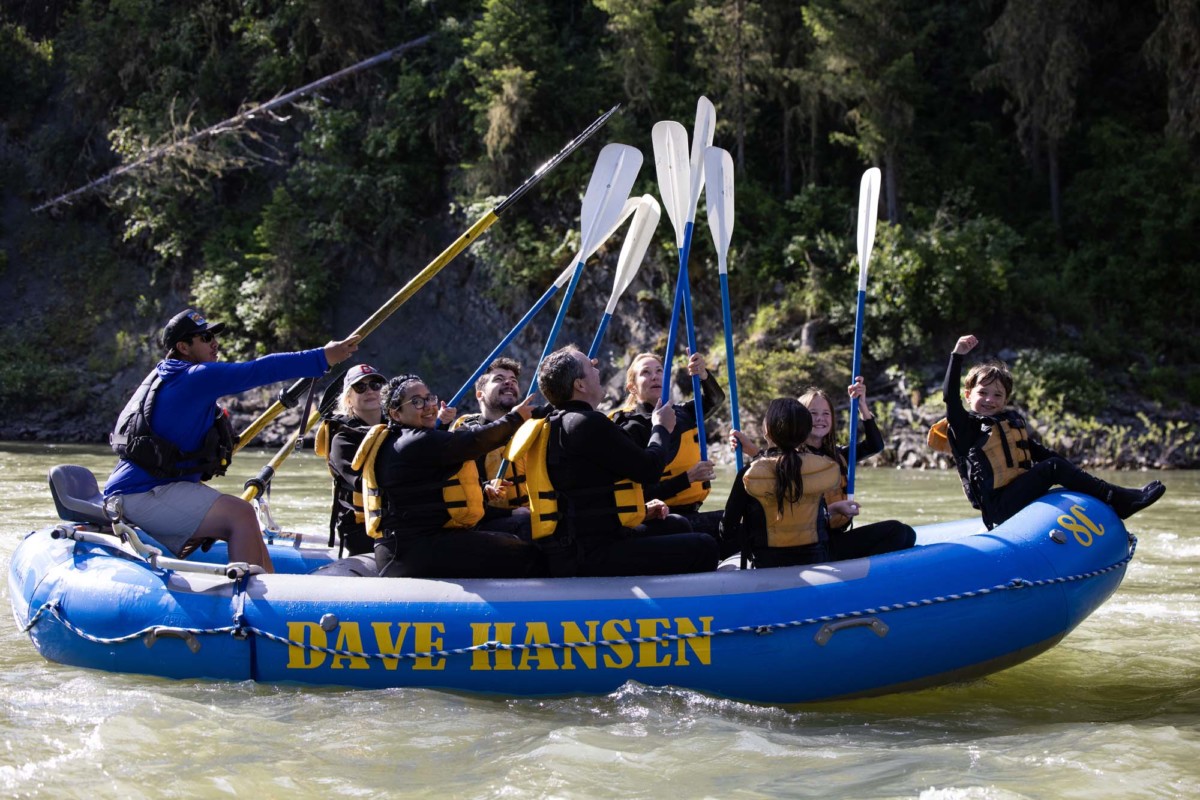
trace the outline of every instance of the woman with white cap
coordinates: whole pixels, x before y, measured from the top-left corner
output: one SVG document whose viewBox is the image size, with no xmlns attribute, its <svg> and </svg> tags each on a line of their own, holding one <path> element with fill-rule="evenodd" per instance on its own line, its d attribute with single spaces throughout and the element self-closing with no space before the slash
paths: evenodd
<svg viewBox="0 0 1200 800">
<path fill-rule="evenodd" d="M 361 471 L 352 467 L 354 456 L 366 433 L 371 427 L 383 423 L 381 391 L 386 384 L 384 376 L 370 364 L 359 364 L 350 368 L 345 377 L 336 413 L 323 423 L 317 434 L 316 452 L 326 457 L 334 485 L 334 497 L 330 525 L 330 546 L 338 542 L 340 554 L 357 555 L 373 553 L 374 540 L 367 535 L 364 520 Z"/>
</svg>

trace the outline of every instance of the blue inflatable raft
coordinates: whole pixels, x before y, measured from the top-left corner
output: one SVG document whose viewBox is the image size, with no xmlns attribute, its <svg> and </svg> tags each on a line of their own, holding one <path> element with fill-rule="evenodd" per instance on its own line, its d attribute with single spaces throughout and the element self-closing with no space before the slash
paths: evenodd
<svg viewBox="0 0 1200 800">
<path fill-rule="evenodd" d="M 10 562 L 9 593 L 17 622 L 45 658 L 65 665 L 176 678 L 205 678 L 372 688 L 420 687 L 513 697 L 611 693 L 627 681 L 680 687 L 744 701 L 785 704 L 882 694 L 970 679 L 1025 661 L 1055 645 L 1118 589 L 1136 542 L 1110 508 L 1087 495 L 1052 493 L 989 533 L 974 519 L 919 528 L 917 548 L 884 556 L 821 565 L 661 577 L 462 581 L 356 577 L 324 549 L 271 545 L 277 575 L 254 575 L 223 565 L 223 546 L 198 556 L 209 563 L 177 562 L 137 552 L 70 497 L 56 491 L 60 515 L 75 520 L 27 535 Z"/>
</svg>

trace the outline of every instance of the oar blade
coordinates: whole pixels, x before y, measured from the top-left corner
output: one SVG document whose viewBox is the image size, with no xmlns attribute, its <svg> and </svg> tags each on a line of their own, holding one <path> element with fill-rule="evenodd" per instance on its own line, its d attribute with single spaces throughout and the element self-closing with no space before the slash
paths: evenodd
<svg viewBox="0 0 1200 800">
<path fill-rule="evenodd" d="M 585 259 L 599 247 L 618 223 L 644 158 L 638 149 L 624 144 L 610 143 L 601 150 L 584 197 L 581 218 L 581 261 Z"/>
<path fill-rule="evenodd" d="M 722 148 L 709 146 L 705 151 L 705 178 L 707 186 L 706 199 L 708 220 L 717 253 L 720 274 L 727 274 L 727 255 L 731 241 L 734 222 L 734 168 L 731 154 Z"/>
<path fill-rule="evenodd" d="M 677 247 L 683 247 L 685 227 L 692 213 L 688 210 L 690 175 L 691 171 L 689 157 L 687 133 L 682 124 L 668 119 L 655 124 L 652 130 L 652 138 L 657 178 L 663 206 L 666 210 L 675 232 Z"/>
<path fill-rule="evenodd" d="M 698 100 L 691 147 L 689 185 L 689 221 L 693 221 L 700 194 L 705 184 L 705 165 L 704 154 L 714 141 L 716 122 L 715 108 L 707 97 L 701 96 Z"/>
<path fill-rule="evenodd" d="M 860 185 L 860 192 L 857 231 L 857 251 L 860 269 L 859 278 L 859 290 L 864 291 L 866 287 L 868 267 L 875 236 L 881 181 L 881 171 L 873 167 L 864 172 Z"/>
<path fill-rule="evenodd" d="M 611 314 L 615 309 L 618 300 L 637 274 L 661 217 L 661 207 L 657 200 L 648 193 L 634 200 L 636 208 L 630 227 L 626 234 L 618 261 L 613 290 L 606 308 L 606 313 Z"/>
</svg>

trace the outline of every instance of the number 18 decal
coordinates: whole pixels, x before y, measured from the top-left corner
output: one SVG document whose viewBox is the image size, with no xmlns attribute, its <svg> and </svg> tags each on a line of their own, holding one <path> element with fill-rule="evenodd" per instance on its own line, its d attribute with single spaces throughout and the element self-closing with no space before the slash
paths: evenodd
<svg viewBox="0 0 1200 800">
<path fill-rule="evenodd" d="M 1103 536 L 1105 532 L 1104 527 L 1092 521 L 1086 514 L 1082 506 L 1075 505 L 1070 508 L 1071 514 L 1060 515 L 1057 520 L 1058 524 L 1073 534 L 1075 539 L 1084 547 L 1089 547 L 1093 544 L 1094 536 Z"/>
</svg>

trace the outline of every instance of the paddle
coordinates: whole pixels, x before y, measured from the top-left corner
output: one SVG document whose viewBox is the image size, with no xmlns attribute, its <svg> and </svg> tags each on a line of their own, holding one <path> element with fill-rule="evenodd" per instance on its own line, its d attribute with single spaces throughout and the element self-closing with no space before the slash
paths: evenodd
<svg viewBox="0 0 1200 800">
<path fill-rule="evenodd" d="M 709 225 L 717 252 L 722 306 L 723 323 L 732 416 L 732 428 L 740 431 L 740 422 L 729 292 L 727 274 L 727 256 L 734 224 L 734 173 L 732 157 L 728 151 L 715 147 L 708 147 L 705 152 L 706 201 Z M 739 472 L 743 466 L 743 451 L 739 441 L 736 451 L 736 462 Z"/>
<path fill-rule="evenodd" d="M 588 352 L 588 359 L 597 357 L 602 340 L 613 315 L 619 299 L 637 273 L 661 216 L 660 204 L 651 195 L 645 194 L 641 198 L 631 199 L 626 204 L 626 212 L 633 207 L 633 219 L 626 234 L 615 272 L 613 288 L 600 323 Z"/>
<path fill-rule="evenodd" d="M 860 373 L 863 329 L 865 321 L 865 297 L 869 262 L 875 235 L 881 179 L 879 168 L 869 168 L 861 178 L 857 230 L 857 253 L 859 264 L 859 274 L 854 347 L 851 380 L 852 385 Z M 858 438 L 858 411 L 857 402 L 865 402 L 865 397 L 860 400 L 851 401 L 848 462 L 847 497 L 853 500 L 855 487 L 856 457 Z"/>
<path fill-rule="evenodd" d="M 264 494 L 275 473 L 283 462 L 295 450 L 299 448 L 303 434 L 312 428 L 318 420 L 331 414 L 340 399 L 343 379 L 351 365 L 347 363 L 336 368 L 329 374 L 329 382 L 322 394 L 319 404 L 302 426 L 293 433 L 265 466 L 260 469 L 258 475 L 246 481 L 241 498 L 249 502 Z"/>
<path fill-rule="evenodd" d="M 583 200 L 581 216 L 581 246 L 571 279 L 533 375 L 526 397 L 532 396 L 537 390 L 537 376 L 542 362 L 552 352 L 569 304 L 581 275 L 587 254 L 593 253 L 620 223 L 628 197 L 644 159 L 640 151 L 628 145 L 611 143 L 602 148 Z M 509 463 L 503 460 L 495 477 L 501 479 Z"/>
<path fill-rule="evenodd" d="M 475 223 L 422 270 L 351 334 L 365 338 L 439 272 L 444 267 L 473 242 L 547 173 L 555 167 L 607 122 L 618 109 L 618 104 L 599 117 L 531 175 L 513 192 Z M 313 379 L 302 379 L 281 393 L 278 399 L 242 432 L 235 447 L 235 452 L 249 442 L 286 408 L 294 407 Z"/>
<path fill-rule="evenodd" d="M 698 352 L 693 324 L 688 273 L 688 263 L 697 202 L 704 183 L 704 151 L 712 142 L 715 130 L 715 110 L 709 100 L 702 96 L 698 101 L 691 149 L 689 158 L 686 132 L 681 124 L 671 121 L 658 122 L 652 130 L 657 175 L 664 205 L 675 229 L 680 265 L 664 364 L 665 377 L 661 399 L 664 405 L 670 401 L 672 365 L 676 344 L 679 308 L 683 305 L 689 352 Z M 707 444 L 704 425 L 700 377 L 693 375 L 692 379 L 696 421 L 701 460 L 707 460 Z"/>
<path fill-rule="evenodd" d="M 510 331 L 493 349 L 447 404 L 456 408 L 473 386 L 475 382 L 487 369 L 492 362 L 528 324 L 562 286 L 566 285 L 574 273 L 576 267 L 572 264 L 566 268 Z M 613 234 L 629 216 L 635 214 L 641 201 L 637 199 L 630 199 L 626 203 L 613 230 L 596 242 L 596 249 Z M 583 256 L 585 260 L 594 254 L 594 250 Z"/>
</svg>

